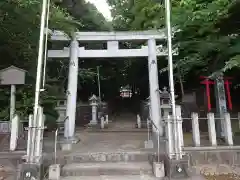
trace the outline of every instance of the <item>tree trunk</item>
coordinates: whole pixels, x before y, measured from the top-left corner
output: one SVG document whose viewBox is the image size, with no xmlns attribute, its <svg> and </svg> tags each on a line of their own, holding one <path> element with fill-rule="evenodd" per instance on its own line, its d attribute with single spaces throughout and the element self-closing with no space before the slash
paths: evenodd
<svg viewBox="0 0 240 180">
<path fill-rule="evenodd" d="M 179 80 L 181 91 L 182 98 L 184 95 L 184 87 L 183 82 L 180 71 L 179 67 L 177 67 L 177 72 Z"/>
</svg>

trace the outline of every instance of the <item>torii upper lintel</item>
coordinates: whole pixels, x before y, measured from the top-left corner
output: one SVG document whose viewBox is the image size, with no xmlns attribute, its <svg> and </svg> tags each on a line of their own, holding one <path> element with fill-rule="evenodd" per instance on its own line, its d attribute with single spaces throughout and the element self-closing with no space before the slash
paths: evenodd
<svg viewBox="0 0 240 180">
<path fill-rule="evenodd" d="M 155 30 L 141 31 L 133 31 L 105 32 L 75 32 L 74 35 L 77 41 L 119 41 L 130 40 L 135 41 L 153 39 L 158 40 L 165 39 L 167 38 L 165 34 L 165 30 L 163 29 L 159 30 Z M 53 31 L 49 30 L 51 35 L 50 39 L 54 41 L 68 41 L 72 39 L 65 33 L 61 31 Z"/>
</svg>

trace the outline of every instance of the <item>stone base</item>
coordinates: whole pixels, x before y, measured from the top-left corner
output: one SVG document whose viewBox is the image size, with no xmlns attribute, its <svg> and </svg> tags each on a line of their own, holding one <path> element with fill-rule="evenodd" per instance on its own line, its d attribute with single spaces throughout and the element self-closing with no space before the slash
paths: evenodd
<svg viewBox="0 0 240 180">
<path fill-rule="evenodd" d="M 166 168 L 167 175 L 171 180 L 171 178 L 180 179 L 185 179 L 189 177 L 188 168 L 188 160 L 186 159 L 176 160 L 172 160 L 168 158 L 166 160 L 166 166 L 167 170 Z"/>
<path fill-rule="evenodd" d="M 153 141 L 151 140 L 146 140 L 144 143 L 145 149 L 152 149 L 153 147 Z"/>
<path fill-rule="evenodd" d="M 54 165 L 50 165 L 49 170 L 49 175 L 48 179 L 51 180 L 59 180 L 60 178 L 61 168 L 60 164 L 52 164 Z"/>
<path fill-rule="evenodd" d="M 61 146 L 61 150 L 64 151 L 68 151 L 72 150 L 72 144 L 70 143 L 62 143 Z"/>
<path fill-rule="evenodd" d="M 163 162 L 154 162 L 153 165 L 153 172 L 155 176 L 155 177 L 160 178 L 164 178 L 165 177 L 165 173 L 164 164 Z"/>
<path fill-rule="evenodd" d="M 76 144 L 80 141 L 77 137 L 73 137 L 71 138 L 64 138 L 61 140 L 60 141 L 60 146 L 62 151 L 70 151 L 72 149 L 72 145 L 75 144 Z"/>
<path fill-rule="evenodd" d="M 74 136 L 75 137 L 65 138 L 65 137 L 60 140 L 59 143 L 62 144 L 77 144 L 80 140 L 78 137 Z"/>
<path fill-rule="evenodd" d="M 99 123 L 97 121 L 93 121 L 91 120 L 88 124 L 89 126 L 93 125 L 97 125 Z"/>
<path fill-rule="evenodd" d="M 19 170 L 17 176 L 17 180 L 30 180 L 32 179 L 39 180 L 43 179 L 42 178 L 41 174 L 42 176 L 43 169 L 42 164 L 26 163 L 22 163 L 24 164 L 20 164 L 18 168 L 19 168 Z"/>
</svg>

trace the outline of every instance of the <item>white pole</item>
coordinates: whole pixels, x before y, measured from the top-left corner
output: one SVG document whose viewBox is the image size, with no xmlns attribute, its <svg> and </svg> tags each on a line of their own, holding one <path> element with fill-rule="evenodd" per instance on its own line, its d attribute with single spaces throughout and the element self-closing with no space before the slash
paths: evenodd
<svg viewBox="0 0 240 180">
<path fill-rule="evenodd" d="M 174 106 L 176 107 L 176 114 L 177 130 L 178 130 L 177 133 L 179 134 L 177 134 L 179 145 L 178 143 L 179 147 L 178 145 L 179 154 L 179 158 L 181 159 L 183 154 L 182 149 L 184 146 L 183 130 L 182 125 L 183 119 L 182 121 L 181 110 L 181 106 L 179 105 Z"/>
<path fill-rule="evenodd" d="M 38 117 L 37 128 L 38 128 L 36 134 L 36 141 L 35 150 L 34 154 L 35 152 L 35 157 L 36 157 L 40 158 L 42 154 L 42 149 L 43 137 L 44 125 L 44 121 L 45 117 L 43 113 L 43 109 L 40 105 L 39 107 L 38 113 Z"/>
<path fill-rule="evenodd" d="M 160 103 L 159 91 L 158 76 L 157 55 L 156 57 L 156 43 L 155 39 L 149 39 L 148 42 L 148 64 L 149 76 L 150 94 L 150 118 L 152 118 L 152 120 L 159 129 L 159 133 L 161 137 L 163 134 L 163 129 L 161 120 Z M 155 128 L 152 129 L 156 132 Z"/>
<path fill-rule="evenodd" d="M 36 82 L 35 93 L 34 111 L 33 120 L 33 137 L 32 142 L 35 142 L 36 136 L 36 130 L 37 118 L 38 112 L 39 100 L 41 85 L 42 67 L 43 63 L 44 39 L 45 25 L 47 5 L 47 0 L 43 0 L 42 3 L 42 9 L 40 29 L 39 47 L 38 51 L 37 68 Z M 31 143 L 30 146 L 30 154 L 34 154 L 33 152 L 35 151 L 35 147 L 34 143 Z M 30 158 L 30 162 L 32 159 L 33 158 Z"/>
<path fill-rule="evenodd" d="M 16 94 L 15 96 L 16 92 L 16 86 L 15 85 L 11 85 L 11 89 L 10 102 L 10 122 L 12 123 L 13 118 L 15 113 L 15 108 L 16 98 Z"/>
<path fill-rule="evenodd" d="M 32 152 L 33 154 L 32 148 L 34 147 L 32 147 L 34 143 L 33 138 L 33 130 L 32 132 L 33 128 L 32 129 L 33 125 L 33 115 L 31 115 L 33 114 L 29 115 L 29 126 L 28 131 L 27 150 L 27 162 L 32 162 L 33 155 Z"/>
<path fill-rule="evenodd" d="M 166 134 L 168 138 L 168 140 L 166 144 L 166 148 L 168 155 L 169 158 L 172 159 L 174 155 L 174 146 L 173 135 L 172 137 L 173 133 L 173 125 L 172 118 L 169 114 L 166 118 L 167 122 L 166 120 Z"/>
<path fill-rule="evenodd" d="M 97 71 L 98 85 L 98 89 L 99 99 L 101 103 L 101 90 L 100 77 L 99 66 L 97 66 Z"/>
<path fill-rule="evenodd" d="M 47 57 L 48 45 L 47 47 L 48 41 L 48 35 L 47 31 L 48 33 L 49 21 L 50 5 L 50 0 L 48 0 L 47 4 L 47 8 L 46 21 L 46 27 L 45 29 L 47 32 L 45 32 L 45 45 L 44 49 L 45 47 L 44 52 L 45 50 L 44 55 L 44 59 L 43 72 L 43 76 L 42 87 L 44 91 L 46 79 L 46 69 L 47 61 Z"/>
<path fill-rule="evenodd" d="M 57 147 L 58 133 L 58 129 L 56 129 L 55 134 L 55 140 L 54 153 L 54 161 L 56 165 L 57 162 Z"/>
<path fill-rule="evenodd" d="M 77 40 L 76 40 L 74 36 L 70 46 L 70 59 L 69 68 L 68 85 L 67 104 L 66 117 L 67 115 L 68 119 L 69 120 L 65 121 L 65 132 L 64 134 L 65 138 L 74 138 L 75 128 L 75 116 L 76 112 L 77 96 L 78 76 L 78 52 L 79 44 Z"/>
<path fill-rule="evenodd" d="M 176 159 L 179 160 L 179 140 L 177 135 L 178 135 L 177 121 L 176 117 L 175 98 L 174 86 L 173 69 L 172 50 L 172 39 L 171 20 L 171 13 L 170 0 L 165 0 L 166 21 L 167 31 L 167 35 L 168 55 L 168 59 L 169 77 L 169 82 L 171 98 L 172 112 L 174 132 L 174 144 L 176 156 Z"/>
<path fill-rule="evenodd" d="M 44 40 L 45 24 L 47 5 L 47 0 L 43 0 L 42 7 L 41 21 L 40 30 L 39 47 L 38 51 L 37 70 L 36 80 L 35 95 L 34 112 L 34 125 L 36 125 L 36 119 L 38 109 L 39 99 L 40 91 L 41 81 L 42 71 L 44 47 Z"/>
</svg>

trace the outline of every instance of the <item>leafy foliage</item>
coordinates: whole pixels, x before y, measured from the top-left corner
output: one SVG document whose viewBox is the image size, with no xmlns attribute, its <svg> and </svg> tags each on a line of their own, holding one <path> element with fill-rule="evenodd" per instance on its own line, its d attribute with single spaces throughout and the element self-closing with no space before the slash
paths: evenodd
<svg viewBox="0 0 240 180">
<path fill-rule="evenodd" d="M 172 0 L 172 26 L 180 30 L 175 34 L 174 43 L 179 46 L 179 56 L 175 57 L 174 67 L 178 69 L 178 73 L 175 73 L 187 78 L 188 74 L 195 75 L 202 74 L 209 75 L 220 70 L 226 71 L 234 67 L 240 67 L 239 52 L 239 28 L 239 20 L 238 22 L 240 2 L 229 0 Z M 127 0 L 123 1 L 115 0 L 108 0 L 113 12 L 114 27 L 117 29 L 128 29 L 139 30 L 156 29 L 165 27 L 165 9 L 163 1 L 153 0 Z M 167 71 L 169 69 L 165 68 L 160 71 L 163 72 Z"/>
<path fill-rule="evenodd" d="M 26 117 L 28 114 L 32 113 L 33 107 L 36 66 L 37 52 L 39 37 L 40 20 L 41 12 L 42 0 L 8 0 L 0 2 L 0 52 L 1 58 L 0 69 L 13 65 L 27 70 L 27 74 L 26 85 L 22 86 L 17 86 L 16 103 L 16 113 L 20 114 L 22 117 Z M 64 0 L 60 2 L 56 1 L 52 2 L 50 8 L 49 28 L 61 30 L 70 33 L 77 30 L 102 29 L 106 29 L 110 26 L 92 4 L 87 4 L 82 0 L 70 8 L 64 3 L 68 0 Z M 46 81 L 45 92 L 41 93 L 41 105 L 45 107 L 44 112 L 50 121 L 57 118 L 58 115 L 54 108 L 56 104 L 56 100 L 62 97 L 68 71 L 65 61 L 50 61 L 48 65 Z M 9 103 L 10 91 L 9 87 L 1 87 L 0 92 L 0 98 L 1 102 L 0 107 L 0 119 L 9 119 Z M 91 72 L 87 73 L 82 71 L 78 75 L 83 79 L 92 77 Z M 48 46 L 50 47 L 55 46 L 49 42 Z M 75 1 L 67 1 L 71 3 Z"/>
</svg>

